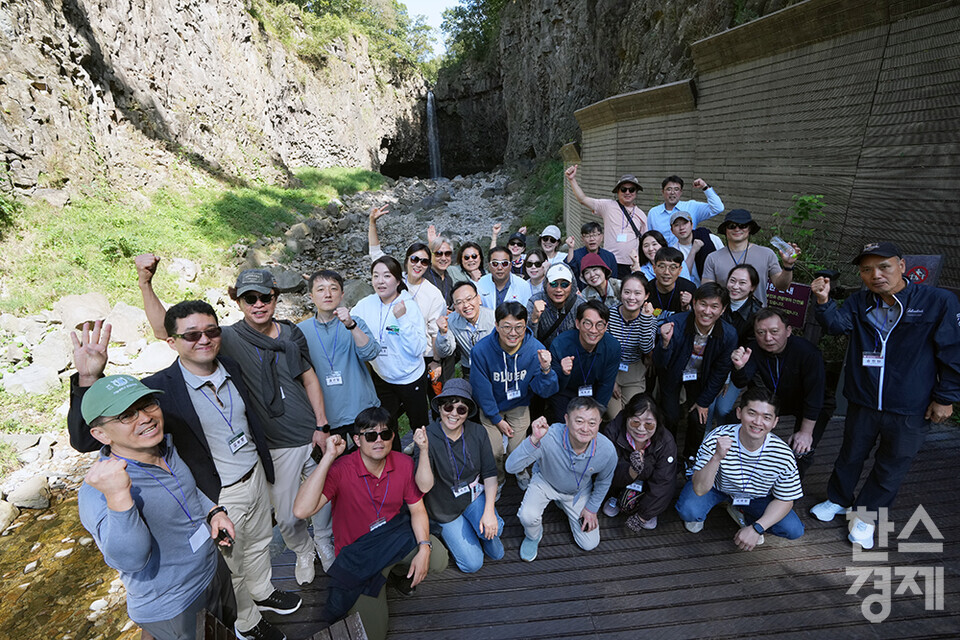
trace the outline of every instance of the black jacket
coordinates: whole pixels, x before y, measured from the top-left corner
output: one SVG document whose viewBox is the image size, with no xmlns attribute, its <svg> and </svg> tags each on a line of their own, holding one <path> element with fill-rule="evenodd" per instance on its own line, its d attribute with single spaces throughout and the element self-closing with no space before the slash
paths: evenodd
<svg viewBox="0 0 960 640">
<path fill-rule="evenodd" d="M 677 449 L 674 437 L 662 424 L 657 428 L 660 432 L 644 453 L 644 465 L 636 480 L 644 481 L 644 493 L 637 511 L 641 518 L 647 520 L 664 512 L 672 500 L 676 489 Z M 612 421 L 603 427 L 602 432 L 615 446 L 617 453 L 617 463 L 611 487 L 615 496 L 635 480 L 629 476 L 630 456 L 633 450 L 626 438 L 625 412 L 621 411 Z"/>
<path fill-rule="evenodd" d="M 740 370 L 733 368 L 731 374 L 731 383 L 742 389 L 752 382 L 759 383 L 777 397 L 781 404 L 780 415 L 793 415 L 812 420 L 817 420 L 823 405 L 825 386 L 825 371 L 823 358 L 816 346 L 801 337 L 790 335 L 782 353 L 776 355 L 764 352 L 753 339 L 747 344 L 752 352 L 747 364 Z"/>
<path fill-rule="evenodd" d="M 190 469 L 200 490 L 214 502 L 218 502 L 221 482 L 200 422 L 189 396 L 178 360 L 168 368 L 141 380 L 147 387 L 165 391 L 157 396 L 164 418 L 164 431 L 172 435 L 178 452 Z M 82 417 L 80 410 L 82 398 L 87 389 L 78 386 L 78 373 L 71 376 L 71 392 L 68 424 L 71 446 L 81 452 L 98 451 L 103 445 L 89 434 L 89 427 Z M 251 433 L 268 481 L 274 482 L 274 468 L 263 431 L 255 412 L 248 410 L 246 416 Z M 249 410 L 252 405 L 238 365 L 231 359 L 220 355 L 220 360 Z"/>
</svg>

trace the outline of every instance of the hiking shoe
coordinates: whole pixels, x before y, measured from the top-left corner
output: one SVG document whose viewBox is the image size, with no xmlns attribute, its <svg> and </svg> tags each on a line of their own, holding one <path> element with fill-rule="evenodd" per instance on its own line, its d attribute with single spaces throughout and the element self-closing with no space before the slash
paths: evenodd
<svg viewBox="0 0 960 640">
<path fill-rule="evenodd" d="M 691 522 L 684 522 L 684 525 L 687 530 L 692 533 L 698 533 L 702 531 L 704 527 L 704 521 L 693 521 Z"/>
<path fill-rule="evenodd" d="M 633 532 L 638 533 L 642 530 L 650 530 L 655 529 L 658 523 L 657 516 L 652 517 L 648 520 L 643 520 L 637 513 L 627 518 L 626 524 Z"/>
<path fill-rule="evenodd" d="M 396 590 L 398 594 L 404 597 L 408 597 L 414 594 L 416 588 L 412 585 L 413 577 L 408 577 L 404 574 L 390 573 L 387 580 L 387 584 L 395 590 Z"/>
<path fill-rule="evenodd" d="M 847 512 L 848 509 L 829 500 L 825 500 L 809 509 L 811 514 L 820 521 L 825 522 L 832 521 L 836 515 Z"/>
<path fill-rule="evenodd" d="M 848 539 L 851 543 L 858 544 L 865 550 L 873 549 L 874 541 L 873 537 L 875 529 L 875 525 L 867 523 L 855 517 L 849 532 Z"/>
<path fill-rule="evenodd" d="M 520 546 L 520 556 L 523 561 L 531 562 L 537 558 L 538 550 L 539 540 L 533 540 L 527 537 L 525 537 Z"/>
<path fill-rule="evenodd" d="M 235 625 L 235 634 L 238 639 L 243 640 L 286 640 L 286 636 L 280 631 L 268 623 L 264 618 L 257 625 L 248 631 L 240 631 Z"/>
<path fill-rule="evenodd" d="M 298 610 L 302 603 L 301 597 L 293 593 L 277 590 L 275 589 L 268 597 L 262 600 L 254 600 L 255 604 L 260 611 L 268 611 L 282 615 L 290 614 Z"/>
<path fill-rule="evenodd" d="M 335 560 L 335 547 L 329 539 L 323 540 L 316 540 L 315 543 L 317 554 L 321 562 L 324 572 L 329 572 L 329 570 Z"/>
<path fill-rule="evenodd" d="M 312 583 L 315 577 L 315 573 L 314 562 L 316 557 L 315 552 L 311 550 L 311 552 L 301 554 L 297 554 L 295 570 L 295 575 L 297 583 L 301 585 Z"/>
<path fill-rule="evenodd" d="M 618 504 L 617 498 L 611 496 L 604 505 L 602 509 L 603 513 L 608 517 L 614 517 L 618 515 L 620 511 L 620 508 Z"/>
</svg>

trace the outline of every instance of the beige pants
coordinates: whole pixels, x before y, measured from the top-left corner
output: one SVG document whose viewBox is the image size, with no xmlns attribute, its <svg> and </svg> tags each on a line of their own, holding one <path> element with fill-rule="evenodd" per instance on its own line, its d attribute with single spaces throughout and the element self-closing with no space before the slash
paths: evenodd
<svg viewBox="0 0 960 640">
<path fill-rule="evenodd" d="M 620 398 L 612 397 L 608 403 L 606 412 L 604 417 L 606 421 L 613 420 L 616 416 L 635 394 L 644 392 L 646 384 L 646 367 L 641 359 L 629 365 L 628 371 L 619 371 L 616 382 L 620 389 Z"/>
<path fill-rule="evenodd" d="M 481 424 L 486 428 L 497 466 L 497 472 L 498 484 L 502 484 L 505 480 L 504 462 L 507 456 L 515 450 L 526 437 L 531 421 L 528 405 L 514 408 L 501 414 L 514 431 L 514 435 L 509 438 L 505 451 L 503 440 L 504 434 L 483 413 L 479 412 Z"/>
</svg>

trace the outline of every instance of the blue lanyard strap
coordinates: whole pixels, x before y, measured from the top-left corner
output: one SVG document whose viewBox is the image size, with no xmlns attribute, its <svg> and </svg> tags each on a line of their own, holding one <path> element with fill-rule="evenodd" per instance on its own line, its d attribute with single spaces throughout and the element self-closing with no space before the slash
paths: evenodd
<svg viewBox="0 0 960 640">
<path fill-rule="evenodd" d="M 167 492 L 173 498 L 192 524 L 194 520 L 187 506 L 187 499 L 177 476 L 170 468 L 170 474 L 174 479 L 183 498 L 183 503 L 176 496 L 166 485 L 162 483 L 160 479 L 139 462 L 111 453 L 115 457 L 125 461 L 129 464 L 134 464 L 156 481 L 160 486 L 164 488 Z M 166 457 L 164 459 L 169 467 L 171 467 Z"/>
<path fill-rule="evenodd" d="M 463 463 L 463 467 L 458 467 L 450 442 L 450 439 L 444 435 L 444 439 L 453 468 L 456 474 L 456 484 L 459 485 L 462 474 L 466 470 L 468 463 L 468 454 L 465 442 L 465 433 L 462 432 L 460 438 L 462 445 Z"/>
<path fill-rule="evenodd" d="M 776 363 L 776 373 L 775 377 L 772 367 L 771 369 L 769 358 L 767 361 L 768 372 L 773 383 L 773 390 L 774 395 L 776 395 L 779 384 L 781 377 L 781 367 L 779 359 L 777 356 L 773 356 Z"/>
<path fill-rule="evenodd" d="M 669 310 L 669 308 L 672 303 L 673 298 L 679 286 L 675 283 L 669 299 L 667 305 L 663 307 L 662 300 L 662 295 L 659 290 L 654 287 L 658 297 L 658 302 L 660 302 L 662 310 Z"/>
<path fill-rule="evenodd" d="M 767 440 L 765 437 L 759 453 L 755 462 L 749 478 L 744 479 L 744 468 L 742 452 L 742 444 L 739 439 L 739 435 L 738 433 L 737 442 L 737 451 L 740 464 L 740 470 L 741 484 L 743 492 L 747 493 L 747 485 L 752 479 L 755 474 Z"/>
<path fill-rule="evenodd" d="M 314 321 L 314 327 L 317 339 L 320 345 L 325 357 L 329 364 L 331 370 L 334 370 L 334 363 L 333 358 L 327 352 L 321 338 L 318 326 L 320 324 L 319 320 L 315 318 Z M 339 333 L 339 326 L 340 322 L 337 320 L 333 330 L 334 334 L 332 349 L 332 353 L 336 356 L 336 349 Z"/>
<path fill-rule="evenodd" d="M 591 354 L 591 362 L 585 374 L 583 368 L 583 358 L 577 358 L 579 367 L 583 380 L 583 384 L 585 385 L 589 384 L 587 379 L 591 372 L 596 360 L 596 351 Z"/>
<path fill-rule="evenodd" d="M 379 330 L 379 341 L 382 348 L 383 345 L 383 334 L 385 329 L 386 323 L 389 319 L 389 315 L 393 306 L 395 305 L 396 301 L 400 299 L 399 295 L 388 305 L 386 305 L 387 309 L 386 316 L 384 316 L 384 304 L 380 301 L 379 322 L 380 325 Z"/>
<path fill-rule="evenodd" d="M 221 409 L 217 405 L 203 390 L 203 386 L 199 388 L 200 393 L 204 396 L 218 412 L 225 421 L 233 434 L 235 432 L 232 426 L 233 407 L 232 398 L 232 391 L 229 383 L 227 383 L 229 410 L 229 417 L 225 415 Z"/>
<path fill-rule="evenodd" d="M 731 249 L 727 247 L 729 255 L 733 261 L 735 266 L 737 266 L 745 262 L 749 248 L 749 242 L 746 248 L 745 248 L 743 253 L 739 261 L 737 259 L 734 255 Z"/>
<path fill-rule="evenodd" d="M 383 498 L 378 508 L 374 499 L 367 480 L 366 476 L 363 477 L 368 493 L 376 513 L 376 520 L 380 520 L 380 515 L 388 494 L 390 477 L 388 472 Z"/>
<path fill-rule="evenodd" d="M 582 481 L 596 451 L 596 438 L 593 439 L 591 451 L 583 470 L 578 477 L 575 470 L 576 461 L 575 456 L 572 452 L 572 447 L 569 441 L 569 434 L 568 430 L 564 429 L 564 448 L 570 461 L 572 471 L 576 479 L 578 494 L 580 489 Z"/>
</svg>

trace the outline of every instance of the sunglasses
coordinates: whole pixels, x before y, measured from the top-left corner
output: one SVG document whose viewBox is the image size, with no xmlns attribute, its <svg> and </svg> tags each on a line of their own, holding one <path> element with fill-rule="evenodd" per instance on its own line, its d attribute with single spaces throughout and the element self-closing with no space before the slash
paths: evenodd
<svg viewBox="0 0 960 640">
<path fill-rule="evenodd" d="M 393 433 L 389 428 L 381 431 L 369 431 L 359 434 L 369 443 L 373 443 L 380 439 L 385 442 L 391 441 L 393 437 Z"/>
<path fill-rule="evenodd" d="M 475 260 L 480 258 L 479 254 L 465 254 L 462 256 L 462 260 Z"/>
<path fill-rule="evenodd" d="M 539 267 L 544 263 L 541 261 L 528 261 L 524 264 L 528 267 L 532 267 L 535 268 Z"/>
<path fill-rule="evenodd" d="M 750 229 L 751 225 L 750 223 L 745 223 L 745 224 L 729 222 L 726 227 L 728 229 L 733 229 L 746 230 Z"/>
<path fill-rule="evenodd" d="M 633 187 L 628 187 L 624 186 L 619 188 L 619 192 L 624 193 L 634 193 L 638 190 L 637 189 Z"/>
<path fill-rule="evenodd" d="M 171 334 L 171 337 L 180 338 L 187 342 L 194 343 L 200 340 L 202 335 L 211 340 L 221 337 L 222 331 L 221 327 L 217 326 L 209 329 L 188 331 L 181 334 Z"/>
<path fill-rule="evenodd" d="M 571 283 L 565 280 L 556 280 L 548 283 L 550 287 L 555 288 L 559 288 L 566 289 L 570 287 Z"/>
<path fill-rule="evenodd" d="M 490 262 L 491 266 L 496 267 L 507 267 L 511 265 L 511 260 L 491 260 Z"/>
<path fill-rule="evenodd" d="M 447 251 L 434 251 L 433 254 L 434 256 L 439 258 L 442 257 L 451 257 L 453 254 L 453 252 L 449 250 Z"/>
<path fill-rule="evenodd" d="M 560 239 L 547 236 L 541 236 L 541 241 L 549 242 L 552 243 L 556 243 L 560 241 L 558 240 Z"/>
<path fill-rule="evenodd" d="M 466 405 L 462 403 L 455 403 L 451 402 L 445 404 L 441 406 L 441 410 L 446 413 L 451 413 L 455 410 L 458 415 L 463 416 L 468 413 L 468 409 Z"/>
<path fill-rule="evenodd" d="M 430 265 L 431 261 L 429 257 L 424 258 L 416 255 L 412 255 L 408 258 L 411 264 L 417 264 Z"/>
<path fill-rule="evenodd" d="M 247 305 L 255 305 L 258 301 L 264 304 L 268 304 L 274 300 L 275 294 L 271 293 L 267 294 L 260 294 L 249 292 L 242 295 L 241 298 Z"/>
<path fill-rule="evenodd" d="M 508 246 L 524 247 L 526 245 L 525 244 L 518 241 L 513 241 L 508 243 Z"/>
</svg>

